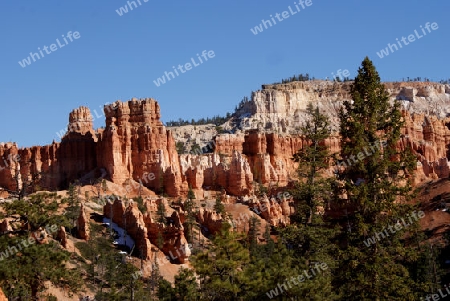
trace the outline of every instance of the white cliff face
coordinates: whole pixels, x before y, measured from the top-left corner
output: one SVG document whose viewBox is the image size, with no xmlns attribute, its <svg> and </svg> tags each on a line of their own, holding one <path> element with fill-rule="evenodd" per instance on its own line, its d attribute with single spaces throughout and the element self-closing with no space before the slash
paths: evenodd
<svg viewBox="0 0 450 301">
<path fill-rule="evenodd" d="M 166 127 L 171 131 L 174 138 L 176 142 L 181 142 L 184 147 L 184 153 L 190 153 L 193 145 L 198 144 L 202 150 L 203 149 L 208 150 L 214 148 L 209 144 L 218 133 L 214 124 L 207 124 L 205 125 L 191 125 L 171 127 Z"/>
<path fill-rule="evenodd" d="M 261 132 L 284 134 L 298 134 L 299 129 L 306 117 L 305 113 L 307 105 L 311 102 L 329 116 L 333 130 L 338 130 L 338 113 L 343 101 L 351 99 L 350 92 L 351 82 L 340 83 L 328 81 L 317 81 L 297 82 L 275 85 L 263 85 L 263 89 L 253 92 L 250 102 L 244 104 L 236 113 L 237 117 L 234 123 L 229 122 L 225 128 L 235 131 L 257 130 Z M 435 115 L 440 118 L 446 117 L 450 112 L 450 85 L 426 82 L 406 82 L 401 83 L 384 83 L 389 94 L 391 101 L 398 100 L 402 103 L 403 107 L 411 113 L 421 113 L 429 115 Z"/>
<path fill-rule="evenodd" d="M 412 85 L 399 87 L 399 84 L 390 84 L 387 89 L 392 99 L 398 99 L 403 105 L 404 109 L 412 113 L 416 113 L 436 116 L 439 118 L 445 118 L 450 112 L 450 85 L 446 85 L 433 83 L 410 83 Z M 405 85 L 409 83 L 401 83 Z M 394 85 L 394 88 L 389 86 Z"/>
</svg>

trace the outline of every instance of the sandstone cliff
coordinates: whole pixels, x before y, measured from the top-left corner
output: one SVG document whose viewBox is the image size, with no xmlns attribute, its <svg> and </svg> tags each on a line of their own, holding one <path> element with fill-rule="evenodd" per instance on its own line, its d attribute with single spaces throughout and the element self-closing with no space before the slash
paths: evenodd
<svg viewBox="0 0 450 301">
<path fill-rule="evenodd" d="M 132 100 L 105 106 L 106 126 L 105 130 L 93 131 L 92 118 L 88 108 L 81 107 L 70 113 L 69 120 L 69 130 L 60 143 L 19 149 L 15 143 L 0 143 L 0 186 L 10 190 L 15 190 L 24 183 L 36 182 L 44 189 L 60 189 L 77 180 L 86 184 L 98 178 L 104 177 L 122 186 L 133 180 L 159 193 L 163 192 L 174 197 L 185 194 L 190 186 L 200 195 L 202 190 L 223 188 L 231 195 L 250 195 L 256 183 L 284 186 L 295 177 L 295 165 L 291 161 L 292 155 L 305 143 L 297 132 L 305 117 L 305 108 L 309 102 L 313 102 L 329 115 L 334 126 L 338 124 L 337 113 L 342 101 L 349 98 L 350 82 L 340 83 L 325 81 L 311 81 L 274 85 L 264 85 L 262 90 L 253 92 L 251 100 L 242 104 L 232 119 L 222 126 L 233 134 L 217 134 L 209 144 L 215 152 L 201 155 L 177 155 L 174 137 L 186 139 L 187 132 L 173 134 L 160 122 L 160 111 L 158 103 L 152 99 Z M 406 124 L 400 147 L 410 147 L 415 151 L 418 161 L 416 180 L 418 182 L 427 178 L 447 177 L 449 173 L 448 157 L 449 131 L 449 120 L 446 116 L 450 111 L 450 86 L 433 83 L 385 83 L 392 101 L 396 99 L 402 102 Z M 333 153 L 339 150 L 339 137 L 334 136 L 325 142 Z M 206 128 L 192 140 L 205 142 L 212 137 Z"/>
<path fill-rule="evenodd" d="M 13 191 L 17 190 L 17 177 L 20 184 L 26 180 L 35 182 L 42 188 L 50 190 L 67 188 L 69 184 L 77 180 L 85 184 L 92 183 L 95 179 L 106 177 L 118 184 L 124 184 L 128 180 L 141 181 L 145 187 L 158 191 L 163 184 L 165 193 L 174 196 L 180 195 L 182 189 L 187 190 L 187 186 L 182 183 L 178 158 L 171 132 L 166 130 L 160 121 L 159 105 L 153 99 L 133 100 L 123 103 L 119 101 L 110 106 L 105 106 L 106 124 L 106 129 L 95 132 L 92 128 L 92 116 L 88 108 L 81 107 L 70 113 L 68 131 L 59 144 L 55 142 L 50 145 L 18 149 L 17 145 L 12 143 L 0 144 L 0 155 L 6 163 L 0 169 L 0 186 Z"/>
</svg>

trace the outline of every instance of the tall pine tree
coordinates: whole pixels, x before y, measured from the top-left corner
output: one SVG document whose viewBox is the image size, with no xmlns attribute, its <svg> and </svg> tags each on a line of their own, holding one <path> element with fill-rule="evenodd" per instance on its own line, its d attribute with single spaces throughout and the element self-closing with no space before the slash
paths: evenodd
<svg viewBox="0 0 450 301">
<path fill-rule="evenodd" d="M 282 239 L 294 253 L 293 261 L 298 269 L 307 270 L 313 267 L 318 262 L 327 264 L 328 268 L 327 272 L 322 274 L 299 287 L 297 296 L 307 297 L 311 300 L 333 300 L 337 298 L 332 289 L 332 283 L 331 272 L 335 265 L 335 256 L 336 247 L 333 241 L 337 231 L 324 219 L 323 214 L 318 214 L 327 207 L 331 198 L 330 189 L 333 179 L 327 178 L 325 174 L 329 167 L 331 156 L 330 152 L 325 142 L 330 136 L 331 132 L 329 119 L 316 108 L 310 103 L 307 107 L 308 118 L 301 129 L 305 142 L 303 146 L 294 156 L 294 160 L 299 163 L 297 171 L 299 179 L 292 191 L 296 205 L 297 212 L 292 218 L 292 224 L 281 231 Z M 320 287 L 320 291 L 315 290 Z"/>
<path fill-rule="evenodd" d="M 414 254 L 406 248 L 403 241 L 406 226 L 400 232 L 386 231 L 398 223 L 403 217 L 406 221 L 414 209 L 406 204 L 410 197 L 411 188 L 408 177 L 411 173 L 415 162 L 409 151 L 399 149 L 398 144 L 401 134 L 401 129 L 404 123 L 398 102 L 390 103 L 388 95 L 372 62 L 366 57 L 362 63 L 351 90 L 352 101 L 345 101 L 340 111 L 341 159 L 338 175 L 342 185 L 341 203 L 348 212 L 348 228 L 344 228 L 341 239 L 340 265 L 336 281 L 344 300 L 413 300 L 415 285 L 403 261 L 414 260 Z M 367 245 L 367 238 L 376 237 L 373 244 Z M 413 223 L 407 230 L 412 230 L 417 223 Z"/>
</svg>

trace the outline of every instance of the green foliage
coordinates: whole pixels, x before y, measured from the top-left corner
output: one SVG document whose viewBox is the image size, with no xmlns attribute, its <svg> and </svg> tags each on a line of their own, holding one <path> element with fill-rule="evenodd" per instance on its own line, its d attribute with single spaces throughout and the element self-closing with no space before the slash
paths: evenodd
<svg viewBox="0 0 450 301">
<path fill-rule="evenodd" d="M 130 296 L 134 294 L 134 300 L 147 300 L 144 288 L 143 280 L 135 276 L 138 270 L 131 264 L 127 263 L 123 254 L 119 254 L 112 243 L 112 239 L 105 237 L 105 232 L 102 227 L 97 227 L 91 224 L 91 239 L 87 242 L 79 242 L 75 243 L 76 247 L 80 250 L 82 257 L 86 260 L 81 260 L 81 267 L 87 275 L 87 280 L 97 289 L 95 299 L 101 301 L 118 300 L 129 300 Z"/>
<path fill-rule="evenodd" d="M 339 267 L 336 279 L 341 293 L 350 299 L 397 300 L 412 300 L 417 294 L 417 285 L 410 276 L 404 262 L 398 257 L 402 255 L 405 260 L 413 261 L 416 256 L 413 248 L 407 248 L 402 240 L 405 231 L 395 232 L 386 239 L 382 239 L 369 246 L 364 245 L 363 241 L 407 216 L 414 208 L 405 204 L 411 197 L 410 178 L 406 177 L 412 173 L 415 161 L 410 152 L 398 150 L 397 143 L 400 138 L 403 121 L 399 102 L 389 103 L 389 97 L 372 62 L 366 57 L 358 70 L 358 74 L 351 89 L 352 101 L 344 101 L 343 107 L 340 111 L 341 156 L 343 159 L 352 158 L 353 162 L 337 175 L 343 183 L 341 194 L 348 197 L 339 201 L 349 209 L 348 219 L 349 229 L 342 232 L 341 239 L 341 252 L 339 258 Z M 370 147 L 375 145 L 379 147 L 372 147 L 369 155 L 360 156 Z M 414 224 L 408 230 L 414 231 Z M 355 156 L 360 160 L 354 160 Z"/>
<path fill-rule="evenodd" d="M 250 262 L 249 252 L 236 240 L 240 238 L 228 231 L 230 228 L 223 227 L 222 231 L 213 240 L 214 244 L 210 250 L 205 252 L 200 253 L 191 260 L 196 272 L 200 276 L 202 295 L 201 300 L 213 299 L 218 300 L 217 296 L 228 296 L 237 298 L 246 292 L 241 286 L 244 280 L 244 274 L 240 270 L 245 269 L 246 265 Z"/>
<path fill-rule="evenodd" d="M 239 103 L 238 106 L 235 107 L 235 112 L 243 108 L 245 105 L 246 104 L 250 102 L 249 98 L 245 96 Z"/>
<path fill-rule="evenodd" d="M 202 154 L 202 151 L 200 145 L 199 145 L 195 142 L 194 142 L 191 147 L 190 153 L 193 154 Z"/>
<path fill-rule="evenodd" d="M 198 291 L 199 288 L 197 282 L 196 277 L 193 270 L 181 267 L 178 274 L 175 276 L 175 280 L 174 299 L 177 300 L 190 301 L 194 301 L 199 300 L 200 294 Z"/>
<path fill-rule="evenodd" d="M 282 79 L 282 81 L 280 82 L 276 82 L 272 84 L 284 84 L 297 81 L 307 81 L 314 80 L 314 77 L 311 78 L 309 74 L 308 73 L 304 74 L 302 73 L 297 76 L 295 75 L 286 79 Z"/>
<path fill-rule="evenodd" d="M 106 180 L 104 179 L 102 179 L 102 189 L 105 194 L 107 190 L 108 189 Z"/>
<path fill-rule="evenodd" d="M 2 204 L 3 208 L 5 211 L 5 216 L 20 216 L 20 219 L 26 224 L 28 224 L 28 231 L 37 231 L 40 227 L 44 228 L 49 225 L 70 225 L 65 217 L 58 214 L 58 201 L 60 201 L 60 197 L 55 193 L 46 193 L 42 192 L 31 195 L 29 199 L 14 200 L 10 203 L 6 203 Z"/>
<path fill-rule="evenodd" d="M 194 209 L 194 203 L 192 199 L 189 199 L 185 201 L 184 205 L 184 209 L 186 212 L 187 216 L 184 225 L 186 228 L 186 238 L 189 243 L 193 243 L 194 238 L 194 234 L 193 231 L 196 224 L 196 219 Z"/>
<path fill-rule="evenodd" d="M 133 202 L 134 200 L 138 205 L 139 210 L 143 213 L 146 213 L 147 209 L 145 205 L 144 206 L 144 201 L 142 197 L 140 196 L 133 198 Z"/>
<path fill-rule="evenodd" d="M 305 145 L 294 155 L 293 160 L 299 163 L 297 171 L 299 180 L 295 185 L 293 195 L 297 203 L 297 219 L 301 219 L 304 223 L 311 223 L 312 216 L 316 212 L 318 206 L 326 207 L 330 198 L 329 193 L 331 184 L 330 179 L 324 179 L 323 173 L 329 166 L 331 159 L 331 155 L 327 147 L 324 142 L 329 137 L 331 132 L 328 118 L 319 111 L 318 107 L 314 107 L 310 102 L 307 107 L 307 113 L 309 117 L 301 128 L 301 132 L 306 141 Z"/>
<path fill-rule="evenodd" d="M 68 287 L 72 294 L 87 284 L 96 294 L 96 300 L 269 300 L 267 293 L 321 263 L 325 263 L 328 268 L 304 282 L 291 284 L 287 290 L 278 290 L 276 300 L 417 300 L 440 289 L 449 277 L 448 267 L 444 269 L 450 247 L 442 248 L 432 243 L 426 243 L 415 221 L 407 227 L 367 246 L 366 241 L 416 210 L 409 202 L 413 196 L 410 179 L 416 161 L 409 150 L 401 150 L 398 146 L 404 121 L 397 101 L 392 104 L 372 62 L 366 57 L 351 88 L 352 101 L 345 101 L 339 113 L 340 123 L 341 153 L 330 154 L 325 142 L 330 137 L 330 121 L 313 105 L 308 105 L 306 111 L 309 117 L 300 129 L 304 139 L 303 147 L 292 158 L 298 165 L 298 181 L 294 182 L 289 191 L 294 198 L 296 213 L 290 217 L 290 224 L 282 228 L 272 227 L 267 223 L 260 243 L 261 220 L 255 216 L 249 219 L 247 235 L 232 232 L 228 223 L 223 223 L 221 231 L 202 249 L 195 249 L 191 258 L 193 269 L 180 268 L 173 286 L 162 277 L 156 256 L 150 276 L 145 279 L 137 271 L 113 245 L 113 240 L 101 225 L 91 223 L 91 239 L 87 242 L 75 242 L 81 256 L 64 250 L 49 237 L 49 244 L 37 244 L 23 247 L 23 241 L 29 238 L 32 232 L 53 224 L 72 228 L 79 213 L 80 200 L 75 185 L 70 184 L 67 198 L 62 200 L 56 193 L 39 193 L 23 199 L 2 203 L 0 218 L 14 219 L 12 232 L 0 233 L 0 256 L 8 254 L 7 258 L 0 258 L 0 285 L 10 299 L 17 297 L 27 301 L 31 295 L 34 300 L 40 294 L 41 299 L 56 300 L 54 296 L 43 294 L 47 280 L 57 287 Z M 184 223 L 186 237 L 189 243 L 194 243 L 194 230 L 197 225 L 193 189 L 189 187 L 188 200 L 178 202 L 187 214 Z M 254 174 L 256 193 L 261 196 L 269 191 L 261 184 L 261 172 L 255 167 Z M 324 176 L 333 160 L 348 163 L 335 170 L 336 179 Z M 156 214 L 158 222 L 167 224 L 164 202 L 159 202 Z M 226 212 L 221 195 L 217 194 L 214 210 L 225 218 Z M 346 213 L 345 218 L 333 219 L 331 214 L 322 215 L 323 209 L 332 208 Z M 309 74 L 285 78 L 282 83 L 310 80 Z M 164 196 L 164 173 L 161 168 L 156 189 Z M 95 182 L 99 199 L 101 191 L 106 192 L 106 180 Z M 211 119 L 188 122 L 181 120 L 172 125 L 211 123 Z M 146 210 L 142 197 L 135 197 L 135 201 L 142 212 Z M 164 244 L 164 232 L 158 232 L 157 244 L 160 249 Z M 176 145 L 178 154 L 185 152 L 184 145 L 180 142 Z M 236 109 L 242 109 L 250 100 L 245 97 Z M 221 120 L 218 116 L 216 130 L 222 133 Z M 58 214 L 60 204 L 66 205 L 64 215 Z M 201 152 L 199 145 L 194 144 L 191 152 Z M 213 175 L 214 187 L 217 175 Z M 271 234 L 278 238 L 276 243 Z"/>
<path fill-rule="evenodd" d="M 188 194 L 187 196 L 189 200 L 193 200 L 195 199 L 195 195 L 194 191 L 193 191 L 191 186 L 189 186 Z"/>
<path fill-rule="evenodd" d="M 75 225 L 75 222 L 78 217 L 80 213 L 79 197 L 78 196 L 77 188 L 74 184 L 70 184 L 69 187 L 68 191 L 68 195 L 64 202 L 67 202 L 68 205 L 65 210 L 65 215 L 70 222 L 71 220 L 71 224 L 69 228 L 71 232 Z"/>
<path fill-rule="evenodd" d="M 218 134 L 221 134 L 228 133 L 228 131 L 224 130 L 222 126 L 216 126 L 215 128 Z"/>
<path fill-rule="evenodd" d="M 162 278 L 161 278 L 158 283 L 158 290 L 157 295 L 159 300 L 162 301 L 169 301 L 176 300 L 175 290 L 172 286 L 170 282 Z"/>
<path fill-rule="evenodd" d="M 197 120 L 191 119 L 190 121 L 179 118 L 178 121 L 170 121 L 166 122 L 166 126 L 170 127 L 175 126 L 196 125 L 200 125 L 213 124 L 217 126 L 218 126 L 226 122 L 232 117 L 230 113 L 226 113 L 226 116 L 221 116 L 217 115 L 211 118 L 207 117 L 205 120 L 205 118 L 201 118 Z"/>
<path fill-rule="evenodd" d="M 310 298 L 317 299 L 336 300 L 337 296 L 333 291 L 331 273 L 335 266 L 335 257 L 337 249 L 335 242 L 335 237 L 337 233 L 329 221 L 325 221 L 322 215 L 318 214 L 319 207 L 326 208 L 331 199 L 330 192 L 333 180 L 324 177 L 324 173 L 328 168 L 332 157 L 324 141 L 330 137 L 331 130 L 328 118 L 320 112 L 319 108 L 309 104 L 307 108 L 308 118 L 300 130 L 306 142 L 300 150 L 294 155 L 293 160 L 299 163 L 297 171 L 298 179 L 291 192 L 294 197 L 296 208 L 296 214 L 292 218 L 292 224 L 281 230 L 280 236 L 282 240 L 294 254 L 292 260 L 296 267 L 303 270 L 308 270 L 313 267 L 315 262 L 326 263 L 329 271 L 305 283 L 305 287 L 298 290 L 305 290 L 314 287 L 321 287 L 320 291 L 310 296 Z M 302 295 L 311 293 L 303 291 Z"/>
<path fill-rule="evenodd" d="M 339 82 L 343 82 L 341 81 L 345 82 L 352 81 L 352 79 L 348 77 L 344 77 L 342 81 L 341 78 L 338 76 L 334 78 L 334 81 Z"/>
<path fill-rule="evenodd" d="M 258 243 L 258 237 L 260 234 L 260 229 L 261 223 L 260 219 L 254 216 L 252 216 L 249 220 L 249 224 L 248 239 L 248 243 L 250 254 L 254 255 L 256 251 Z"/>
<path fill-rule="evenodd" d="M 224 204 L 223 204 L 222 200 L 222 196 L 219 194 L 217 194 L 216 197 L 216 201 L 214 206 L 214 210 L 219 214 L 222 216 L 225 216 L 226 213 Z"/>
<path fill-rule="evenodd" d="M 66 267 L 70 253 L 62 249 L 58 244 L 51 240 L 48 244 L 29 244 L 30 233 L 42 229 L 53 229 L 60 226 L 69 224 L 65 217 L 58 215 L 58 202 L 61 198 L 55 193 L 37 193 L 26 199 L 15 200 L 10 203 L 1 204 L 6 216 L 22 222 L 23 228 L 13 228 L 12 236 L 0 234 L 0 251 L 9 253 L 7 257 L 0 261 L 0 285 L 5 291 L 8 296 L 31 296 L 35 298 L 45 287 L 44 282 L 49 281 L 58 287 L 67 286 L 72 293 L 76 292 L 81 285 L 81 277 L 77 269 L 70 269 Z"/>
<path fill-rule="evenodd" d="M 165 196 L 164 185 L 164 172 L 162 168 L 160 168 L 159 177 L 159 194 L 164 197 Z"/>
<path fill-rule="evenodd" d="M 267 195 L 268 191 L 268 188 L 264 186 L 260 181 L 258 184 L 258 188 L 257 195 L 260 197 L 264 197 L 262 196 Z"/>
<path fill-rule="evenodd" d="M 157 205 L 157 213 L 156 211 L 157 218 L 157 222 L 162 224 L 167 225 L 166 213 L 166 209 L 163 200 L 161 200 Z"/>
<path fill-rule="evenodd" d="M 12 254 L 4 260 L 0 261 L 0 285 L 8 296 L 24 296 L 29 295 L 36 299 L 37 294 L 45 289 L 44 282 L 49 281 L 58 287 L 67 286 L 72 293 L 76 293 L 81 285 L 81 278 L 79 272 L 75 269 L 70 269 L 66 267 L 66 263 L 69 259 L 70 253 L 61 249 L 56 243 L 52 242 L 46 244 L 37 244 L 29 246 L 20 250 L 19 254 Z M 10 246 L 18 246 L 20 241 L 28 238 L 28 236 L 19 236 L 11 238 L 4 236 L 0 236 L 0 250 L 6 249 Z"/>
<path fill-rule="evenodd" d="M 159 249 L 162 249 L 164 245 L 164 238 L 161 232 L 162 231 L 158 232 L 157 239 L 157 245 Z"/>
<path fill-rule="evenodd" d="M 184 154 L 185 152 L 185 144 L 182 142 L 176 142 L 176 149 L 178 154 Z"/>
</svg>

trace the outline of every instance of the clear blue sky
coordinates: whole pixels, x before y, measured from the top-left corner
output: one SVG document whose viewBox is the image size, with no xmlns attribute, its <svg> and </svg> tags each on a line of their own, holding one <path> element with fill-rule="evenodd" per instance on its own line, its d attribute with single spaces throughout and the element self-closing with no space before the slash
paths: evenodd
<svg viewBox="0 0 450 301">
<path fill-rule="evenodd" d="M 199 118 L 232 112 L 238 102 L 265 83 L 269 83 L 300 73 L 308 73 L 317 78 L 331 77 L 338 69 L 348 69 L 352 78 L 366 54 L 373 60 L 383 80 L 398 80 L 404 77 L 427 77 L 435 80 L 449 78 L 450 20 L 448 16 L 450 5 L 448 0 L 421 1 L 413 0 L 385 0 L 373 1 L 351 0 L 312 0 L 312 5 L 256 35 L 249 30 L 271 15 L 287 11 L 289 5 L 295 11 L 294 0 L 227 0 L 175 0 L 163 1 L 151 0 L 120 16 L 115 11 L 128 3 L 124 0 L 93 1 L 33 0 L 2 0 L 0 6 L 0 32 L 2 39 L 1 63 L 2 81 L 1 87 L 0 142 L 15 141 L 21 146 L 42 145 L 60 140 L 56 134 L 67 125 L 69 112 L 79 106 L 87 106 L 101 115 L 101 106 L 108 102 L 136 98 L 153 97 L 159 101 L 163 120 Z M 152 82 L 175 66 L 189 62 L 204 50 L 214 50 L 215 57 L 158 87 Z M 390 43 L 419 30 L 427 22 L 437 22 L 439 28 L 382 59 L 375 54 Z M 54 42 L 70 31 L 78 31 L 81 37 L 23 68 L 18 63 L 34 52 Z M 95 127 L 101 127 L 104 117 L 95 119 Z"/>
</svg>

